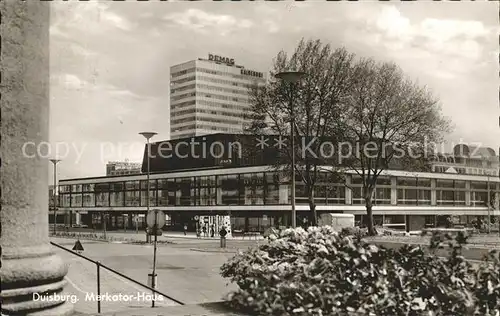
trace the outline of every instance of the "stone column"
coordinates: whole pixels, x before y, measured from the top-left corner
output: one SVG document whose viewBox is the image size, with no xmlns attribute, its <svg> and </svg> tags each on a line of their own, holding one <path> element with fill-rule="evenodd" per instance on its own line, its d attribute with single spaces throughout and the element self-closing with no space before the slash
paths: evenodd
<svg viewBox="0 0 500 316">
<path fill-rule="evenodd" d="M 2 14 L 2 24 L 1 29 L 2 43 L 1 82 L 3 90 L 1 101 L 2 120 L 1 129 L 1 186 L 1 228 L 2 266 L 0 272 L 2 287 L 1 297 L 2 303 L 2 315 L 72 315 L 74 306 L 63 301 L 33 301 L 34 293 L 63 294 L 67 267 L 60 257 L 55 254 L 53 246 L 49 245 L 48 230 L 48 206 L 49 160 L 36 155 L 35 145 L 48 140 L 49 118 L 49 3 L 37 1 L 22 1 L 10 0 L 0 2 L 0 10 Z M 22 146 L 31 142 L 26 148 Z"/>
</svg>

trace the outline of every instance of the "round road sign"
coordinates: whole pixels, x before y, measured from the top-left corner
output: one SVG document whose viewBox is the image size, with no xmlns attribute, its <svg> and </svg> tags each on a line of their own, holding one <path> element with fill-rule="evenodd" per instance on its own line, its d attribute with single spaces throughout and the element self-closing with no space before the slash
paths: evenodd
<svg viewBox="0 0 500 316">
<path fill-rule="evenodd" d="M 165 224 L 165 215 L 162 211 L 158 210 L 151 210 L 147 215 L 146 221 L 149 228 L 153 228 L 155 223 L 155 213 L 156 215 L 156 223 L 158 228 L 162 228 Z"/>
<path fill-rule="evenodd" d="M 199 216 L 197 214 L 194 218 L 195 220 L 199 220 Z"/>
</svg>

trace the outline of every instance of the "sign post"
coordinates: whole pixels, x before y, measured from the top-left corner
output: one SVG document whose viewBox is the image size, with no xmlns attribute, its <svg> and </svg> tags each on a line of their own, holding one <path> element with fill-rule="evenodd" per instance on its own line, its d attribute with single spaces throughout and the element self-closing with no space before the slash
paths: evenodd
<svg viewBox="0 0 500 316">
<path fill-rule="evenodd" d="M 156 263 L 157 241 L 157 233 L 160 226 L 162 229 L 165 224 L 165 216 L 163 212 L 156 209 L 149 212 L 147 216 L 147 223 L 149 228 L 151 228 L 154 234 L 154 244 L 153 265 L 153 269 L 151 277 L 151 288 L 155 289 L 157 276 L 156 273 Z M 156 306 L 155 305 L 155 292 L 153 292 L 152 307 Z"/>
</svg>

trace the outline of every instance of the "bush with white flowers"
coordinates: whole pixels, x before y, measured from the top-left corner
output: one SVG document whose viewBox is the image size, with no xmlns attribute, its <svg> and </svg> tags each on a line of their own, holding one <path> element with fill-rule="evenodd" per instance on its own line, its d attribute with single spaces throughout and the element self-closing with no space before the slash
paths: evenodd
<svg viewBox="0 0 500 316">
<path fill-rule="evenodd" d="M 337 233 L 330 226 L 320 227 L 289 229 L 270 236 L 268 242 L 239 253 L 221 267 L 222 276 L 239 285 L 239 290 L 230 294 L 229 301 L 233 306 L 250 314 L 261 315 L 333 315 L 421 316 L 419 315 L 500 315 L 500 265 L 499 256 L 494 252 L 478 267 L 474 267 L 461 256 L 460 252 L 467 238 L 460 234 L 455 240 L 450 236 L 434 235 L 431 239 L 431 254 L 418 246 L 405 246 L 399 249 L 385 249 L 365 242 L 358 238 Z M 432 251 L 447 245 L 449 249 L 449 256 L 445 258 L 434 255 Z"/>
</svg>

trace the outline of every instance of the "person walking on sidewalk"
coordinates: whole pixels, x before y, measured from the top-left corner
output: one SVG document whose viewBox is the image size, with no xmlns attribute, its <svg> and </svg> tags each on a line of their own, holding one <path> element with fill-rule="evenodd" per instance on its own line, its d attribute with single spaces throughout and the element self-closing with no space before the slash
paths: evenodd
<svg viewBox="0 0 500 316">
<path fill-rule="evenodd" d="M 187 233 L 187 226 L 185 223 L 183 227 L 184 234 L 186 237 Z"/>
<path fill-rule="evenodd" d="M 210 232 L 211 238 L 214 238 L 215 234 L 215 226 L 213 225 L 212 224 Z"/>
</svg>

